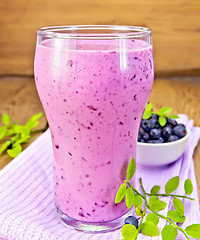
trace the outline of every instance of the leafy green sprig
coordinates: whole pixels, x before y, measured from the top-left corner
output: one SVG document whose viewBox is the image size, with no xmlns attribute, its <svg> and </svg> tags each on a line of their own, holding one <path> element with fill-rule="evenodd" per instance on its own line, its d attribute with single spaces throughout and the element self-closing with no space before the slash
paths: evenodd
<svg viewBox="0 0 200 240">
<path fill-rule="evenodd" d="M 159 193 L 161 187 L 157 185 L 153 186 L 150 193 L 146 192 L 141 178 L 139 179 L 140 185 L 142 192 L 139 192 L 136 188 L 131 185 L 130 181 L 134 175 L 136 167 L 134 158 L 132 158 L 129 164 L 127 171 L 126 178 L 119 188 L 116 195 L 115 199 L 115 203 L 119 203 L 125 198 L 127 208 L 130 209 L 133 205 L 135 208 L 135 214 L 140 217 L 138 230 L 134 225 L 126 224 L 121 228 L 122 235 L 125 240 L 136 240 L 140 232 L 145 235 L 153 237 L 155 236 L 159 236 L 160 232 L 157 226 L 160 218 L 165 220 L 169 223 L 161 231 L 162 240 L 175 240 L 178 234 L 178 230 L 189 240 L 189 236 L 194 237 L 192 238 L 200 239 L 200 224 L 194 224 L 190 225 L 185 229 L 183 229 L 179 226 L 187 219 L 184 215 L 184 205 L 181 200 L 182 198 L 187 199 L 194 201 L 194 199 L 188 196 L 193 192 L 193 186 L 191 181 L 188 177 L 184 184 L 185 195 L 171 194 L 179 187 L 179 177 L 175 176 L 168 181 L 165 186 L 165 193 Z M 167 216 L 161 215 L 160 211 L 166 208 L 167 203 L 159 199 L 159 197 L 172 197 L 174 210 L 168 210 Z M 147 214 L 147 208 L 151 212 Z"/>
<path fill-rule="evenodd" d="M 173 108 L 167 107 L 163 107 L 158 110 L 158 112 L 154 112 L 153 109 L 153 104 L 149 102 L 146 107 L 144 111 L 142 119 L 148 119 L 153 115 L 151 114 L 155 114 L 158 115 L 158 119 L 159 123 L 163 128 L 167 122 L 167 117 L 173 119 L 179 118 L 179 116 L 175 114 L 171 114 L 169 116 L 169 113 L 171 113 L 172 109 Z"/>
<path fill-rule="evenodd" d="M 32 134 L 37 132 L 41 132 L 45 131 L 48 127 L 48 124 L 45 128 L 37 130 L 31 130 L 40 124 L 39 123 L 38 119 L 39 120 L 43 114 L 39 112 L 39 114 L 34 115 L 27 121 L 25 125 L 21 125 L 17 123 L 10 123 L 10 116 L 7 114 L 2 114 L 2 119 L 1 117 L 2 125 L 4 126 L 0 126 L 0 140 L 4 142 L 1 146 L 0 149 L 0 155 L 2 155 L 6 151 L 8 155 L 13 158 L 17 156 L 22 150 L 22 148 L 21 144 L 27 143 L 29 140 Z"/>
</svg>

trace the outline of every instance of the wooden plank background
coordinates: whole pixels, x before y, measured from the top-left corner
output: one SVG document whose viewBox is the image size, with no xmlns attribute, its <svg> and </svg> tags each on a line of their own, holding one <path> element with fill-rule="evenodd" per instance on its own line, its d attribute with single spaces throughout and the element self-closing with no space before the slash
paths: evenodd
<svg viewBox="0 0 200 240">
<path fill-rule="evenodd" d="M 147 26 L 153 30 L 153 37 L 155 60 L 156 74 L 161 76 L 166 75 L 184 75 L 189 74 L 198 75 L 200 72 L 200 0 L 172 0 L 174 1 L 163 0 L 72 0 L 0 0 L 0 75 L 33 75 L 33 63 L 36 34 L 36 29 L 45 26 L 60 25 L 83 24 L 105 24 L 136 25 Z"/>
</svg>

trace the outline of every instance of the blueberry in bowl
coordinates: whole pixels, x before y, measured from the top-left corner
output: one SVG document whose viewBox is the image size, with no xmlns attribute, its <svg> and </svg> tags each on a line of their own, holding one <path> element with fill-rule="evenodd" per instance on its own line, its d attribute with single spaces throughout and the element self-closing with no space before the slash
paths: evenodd
<svg viewBox="0 0 200 240">
<path fill-rule="evenodd" d="M 138 137 L 136 159 L 137 163 L 144 166 L 160 166 L 169 164 L 177 160 L 184 152 L 187 141 L 189 135 L 189 131 L 183 123 L 178 123 L 175 118 L 178 118 L 178 116 L 173 114 L 168 116 L 165 114 L 171 112 L 171 108 L 165 107 L 161 108 L 156 114 L 152 110 L 152 104 L 149 113 L 144 112 L 142 121 L 141 122 Z M 148 108 L 148 104 L 145 110 Z"/>
</svg>

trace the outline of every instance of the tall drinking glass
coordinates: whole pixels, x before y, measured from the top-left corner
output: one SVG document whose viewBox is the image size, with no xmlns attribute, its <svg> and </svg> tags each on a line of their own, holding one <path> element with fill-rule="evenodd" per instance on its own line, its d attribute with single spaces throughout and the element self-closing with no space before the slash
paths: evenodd
<svg viewBox="0 0 200 240">
<path fill-rule="evenodd" d="M 126 177 L 126 171 L 130 159 L 136 155 L 136 145 L 139 126 L 142 114 L 149 97 L 152 88 L 154 75 L 154 65 L 152 47 L 151 32 L 148 28 L 125 26 L 71 26 L 49 27 L 38 30 L 34 70 L 37 90 L 49 123 L 53 145 L 54 159 L 53 163 L 55 203 L 58 215 L 63 222 L 67 225 L 80 230 L 90 232 L 103 232 L 113 230 L 122 226 L 124 219 L 133 211 L 128 209 L 124 201 L 118 204 L 114 202 L 117 190 Z"/>
</svg>

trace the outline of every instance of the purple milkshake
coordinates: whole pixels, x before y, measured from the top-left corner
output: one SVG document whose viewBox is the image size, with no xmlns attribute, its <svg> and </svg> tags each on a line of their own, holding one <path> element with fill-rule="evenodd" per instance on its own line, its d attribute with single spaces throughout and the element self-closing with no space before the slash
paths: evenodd
<svg viewBox="0 0 200 240">
<path fill-rule="evenodd" d="M 136 38 L 129 38 L 109 39 L 79 38 L 71 39 L 60 38 L 42 39 L 39 35 L 37 43 L 35 59 L 35 77 L 37 89 L 49 123 L 52 138 L 54 154 L 54 179 L 55 201 L 59 213 L 77 221 L 88 223 L 105 223 L 121 217 L 129 211 L 124 202 L 118 204 L 114 203 L 116 192 L 126 176 L 126 169 L 131 158 L 135 156 L 138 129 L 143 111 L 149 97 L 152 88 L 154 75 L 154 67 L 152 47 L 150 42 Z"/>
</svg>

